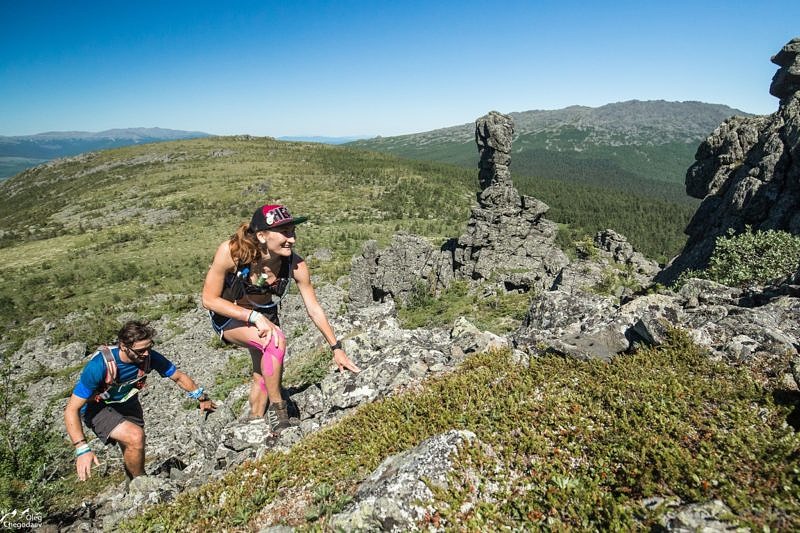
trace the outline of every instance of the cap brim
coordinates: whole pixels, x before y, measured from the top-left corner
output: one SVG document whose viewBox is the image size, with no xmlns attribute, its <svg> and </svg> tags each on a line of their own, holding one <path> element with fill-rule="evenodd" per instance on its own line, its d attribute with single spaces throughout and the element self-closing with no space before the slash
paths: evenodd
<svg viewBox="0 0 800 533">
<path fill-rule="evenodd" d="M 288 221 L 270 226 L 267 230 L 285 226 L 288 225 L 297 225 L 306 222 L 310 218 L 306 216 L 298 216 L 300 217 L 295 217 L 290 221 Z"/>
</svg>

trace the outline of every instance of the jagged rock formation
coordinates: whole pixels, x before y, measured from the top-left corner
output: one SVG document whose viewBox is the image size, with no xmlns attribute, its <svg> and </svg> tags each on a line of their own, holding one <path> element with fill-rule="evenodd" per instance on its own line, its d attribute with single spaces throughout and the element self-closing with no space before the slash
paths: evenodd
<svg viewBox="0 0 800 533">
<path fill-rule="evenodd" d="M 351 272 L 350 301 L 359 305 L 368 305 L 374 301 L 383 301 L 388 296 L 400 304 L 405 304 L 414 291 L 421 289 L 437 292 L 449 285 L 453 278 L 452 250 L 445 248 L 437 249 L 424 238 L 399 231 L 385 250 L 379 251 L 376 241 L 370 240 L 363 245 L 361 254 L 353 258 Z"/>
<path fill-rule="evenodd" d="M 571 293 L 577 290 L 608 292 L 619 298 L 648 285 L 659 270 L 657 263 L 644 257 L 641 253 L 637 252 L 624 236 L 610 229 L 597 232 L 592 242 L 579 242 L 576 246 L 577 259 L 561 270 L 550 289 Z"/>
<path fill-rule="evenodd" d="M 476 121 L 475 136 L 480 155 L 478 205 L 472 211 L 465 234 L 459 237 L 454 254 L 454 267 L 457 277 L 483 281 L 500 281 L 509 289 L 548 288 L 561 268 L 568 263 L 567 258 L 554 243 L 557 230 L 556 224 L 542 217 L 550 207 L 537 199 L 519 194 L 512 182 L 509 171 L 513 126 L 512 118 L 494 111 Z"/>
<path fill-rule="evenodd" d="M 375 241 L 367 241 L 360 256 L 354 258 L 351 273 L 350 300 L 362 305 L 381 300 L 388 296 L 403 304 L 419 284 L 433 293 L 447 287 L 453 279 L 498 283 L 506 290 L 548 289 L 562 268 L 568 264 L 568 259 L 554 243 L 557 230 L 556 224 L 544 218 L 549 206 L 534 198 L 519 194 L 511 180 L 510 171 L 513 122 L 510 117 L 493 111 L 476 121 L 475 136 L 480 155 L 478 205 L 473 208 L 465 233 L 456 240 L 452 239 L 437 250 L 421 237 L 399 233 L 385 250 L 378 250 Z"/>
<path fill-rule="evenodd" d="M 713 251 L 716 239 L 731 230 L 735 233 L 742 233 L 748 225 L 757 230 L 784 230 L 796 234 L 800 232 L 800 123 L 800 37 L 788 42 L 771 60 L 780 67 L 771 84 L 770 93 L 781 100 L 777 112 L 765 117 L 732 117 L 721 124 L 698 148 L 695 161 L 686 174 L 686 191 L 690 195 L 704 200 L 685 231 L 689 238 L 683 251 L 657 276 L 657 281 L 671 284 L 683 270 L 705 268 Z"/>
<path fill-rule="evenodd" d="M 560 291 L 550 291 L 536 296 L 520 330 L 514 336 L 515 346 L 534 351 L 537 346 L 547 346 L 561 353 L 581 358 L 595 358 L 607 360 L 632 349 L 638 344 L 658 345 L 664 341 L 668 328 L 679 328 L 687 331 L 697 344 L 706 348 L 715 356 L 732 362 L 756 365 L 771 376 L 787 376 L 789 360 L 797 354 L 796 346 L 800 346 L 800 287 L 785 286 L 778 289 L 762 289 L 756 292 L 730 288 L 708 280 L 690 280 L 676 293 L 666 292 L 638 297 L 620 306 L 616 299 L 581 291 L 570 294 Z"/>
</svg>

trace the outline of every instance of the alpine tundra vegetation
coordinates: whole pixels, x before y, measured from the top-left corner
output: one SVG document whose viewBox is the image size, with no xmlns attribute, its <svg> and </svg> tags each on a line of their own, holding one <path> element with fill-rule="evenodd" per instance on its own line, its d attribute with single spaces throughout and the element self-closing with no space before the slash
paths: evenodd
<svg viewBox="0 0 800 533">
<path fill-rule="evenodd" d="M 800 121 L 800 39 L 791 40 L 772 60 L 780 67 L 770 91 L 781 101 L 773 116 L 728 119 L 703 142 L 686 177 L 686 190 L 703 201 L 687 230 L 689 242 L 664 240 L 661 226 L 678 232 L 689 222 L 667 204 L 615 194 L 619 221 L 654 217 L 626 237 L 602 208 L 574 220 L 556 219 L 550 206 L 597 206 L 608 198 L 590 187 L 539 181 L 552 196 L 517 190 L 511 175 L 515 118 L 493 111 L 476 121 L 473 132 L 479 152 L 477 195 L 474 170 L 346 148 L 247 137 L 211 137 L 83 154 L 36 167 L 0 183 L 0 302 L 3 360 L 0 394 L 0 508 L 33 507 L 59 530 L 197 531 L 255 530 L 277 525 L 301 530 L 665 530 L 800 530 L 799 362 L 800 275 L 796 256 Z M 203 274 L 220 236 L 251 216 L 253 194 L 311 216 L 298 230 L 299 253 L 312 264 L 320 302 L 361 374 L 334 373 L 320 336 L 304 325 L 300 295 L 290 293 L 283 303 L 289 346 L 285 384 L 299 424 L 272 438 L 264 421 L 242 421 L 250 361 L 217 342 L 197 301 Z M 183 369 L 207 386 L 219 409 L 207 418 L 159 380 L 141 391 L 152 409 L 174 413 L 168 421 L 149 415 L 146 474 L 127 484 L 113 474 L 78 484 L 63 428 L 54 422 L 87 355 L 132 316 L 149 318 L 161 333 L 158 344 Z M 119 453 L 95 440 L 89 443 L 109 472 L 118 471 Z M 760 261 L 771 249 L 780 252 L 763 270 L 741 259 L 746 252 Z M 684 248 L 663 270 L 655 260 L 671 256 Z"/>
</svg>

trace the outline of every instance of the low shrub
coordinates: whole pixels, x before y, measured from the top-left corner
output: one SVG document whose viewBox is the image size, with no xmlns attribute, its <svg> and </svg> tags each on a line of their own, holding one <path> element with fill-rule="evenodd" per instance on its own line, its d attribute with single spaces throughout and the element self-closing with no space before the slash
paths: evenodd
<svg viewBox="0 0 800 533">
<path fill-rule="evenodd" d="M 800 237 L 778 230 L 754 231 L 749 226 L 744 233 L 735 235 L 731 229 L 727 235 L 718 238 L 707 268 L 703 271 L 685 271 L 676 283 L 679 287 L 687 278 L 696 277 L 713 281 L 732 287 L 741 287 L 751 285 L 763 285 L 795 273 L 800 265 Z"/>
</svg>

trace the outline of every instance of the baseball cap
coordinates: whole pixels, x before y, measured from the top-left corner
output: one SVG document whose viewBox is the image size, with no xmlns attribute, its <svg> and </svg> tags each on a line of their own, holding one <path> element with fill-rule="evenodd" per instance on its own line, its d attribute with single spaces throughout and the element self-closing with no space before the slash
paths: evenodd
<svg viewBox="0 0 800 533">
<path fill-rule="evenodd" d="M 297 225 L 308 220 L 306 216 L 293 217 L 288 208 L 282 205 L 274 204 L 265 205 L 257 209 L 253 215 L 250 224 L 250 229 L 255 232 L 265 230 L 270 230 L 279 227 L 291 224 Z"/>
</svg>

